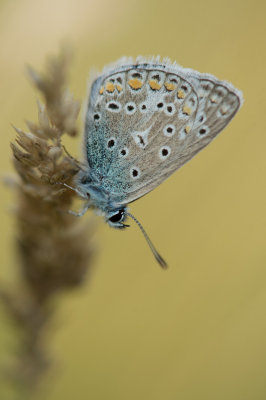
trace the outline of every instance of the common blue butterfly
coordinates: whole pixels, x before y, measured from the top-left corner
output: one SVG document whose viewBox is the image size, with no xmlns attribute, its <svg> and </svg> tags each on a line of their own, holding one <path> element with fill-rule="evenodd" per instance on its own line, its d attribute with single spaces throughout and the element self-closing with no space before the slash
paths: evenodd
<svg viewBox="0 0 266 400">
<path fill-rule="evenodd" d="M 132 217 L 141 229 L 161 267 L 166 267 L 166 263 L 155 249 L 140 223 L 128 210 L 127 205 L 151 191 L 212 141 L 231 120 L 242 104 L 242 93 L 227 82 L 221 81 L 211 75 L 184 68 L 166 59 L 153 58 L 149 59 L 139 57 L 135 60 L 127 58 L 121 60 L 114 66 L 107 68 L 93 82 L 91 86 L 85 121 L 85 161 L 78 174 L 76 182 L 76 192 L 86 200 L 84 207 L 78 215 L 82 215 L 91 207 L 101 211 L 109 225 L 116 228 L 124 228 L 128 226 L 124 222 L 127 216 Z"/>
</svg>

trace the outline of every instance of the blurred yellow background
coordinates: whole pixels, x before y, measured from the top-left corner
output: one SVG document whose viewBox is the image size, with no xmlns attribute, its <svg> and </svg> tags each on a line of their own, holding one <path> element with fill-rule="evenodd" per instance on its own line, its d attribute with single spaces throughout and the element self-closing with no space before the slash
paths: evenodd
<svg viewBox="0 0 266 400">
<path fill-rule="evenodd" d="M 48 400 L 102 400 L 148 400 L 261 400 L 266 398 L 266 213 L 266 130 L 265 126 L 266 94 L 266 2 L 257 0 L 192 1 L 54 0 L 22 0 L 14 2 L 2 0 L 0 4 L 1 137 L 0 160 L 2 174 L 12 170 L 9 142 L 16 136 L 9 123 L 25 129 L 24 119 L 37 120 L 36 93 L 30 86 L 24 73 L 26 63 L 41 70 L 47 53 L 57 53 L 62 39 L 68 39 L 76 50 L 71 72 L 71 83 L 75 96 L 80 99 L 85 98 L 88 74 L 91 67 L 100 67 L 124 55 L 156 55 L 167 56 L 183 65 L 230 81 L 244 93 L 244 106 L 223 133 L 207 148 L 153 192 L 132 205 L 131 211 L 140 219 L 158 249 L 170 264 L 170 270 L 162 271 L 155 262 L 140 232 L 134 224 L 125 232 L 110 230 L 99 217 L 96 239 L 98 250 L 93 275 L 83 288 L 61 298 L 55 332 L 51 336 L 51 351 L 58 364 L 47 392 Z M 8 189 L 1 187 L 1 279 L 12 281 L 17 274 L 13 244 L 14 219 L 10 211 L 15 199 Z M 69 141 L 68 146 L 74 154 L 78 155 L 81 139 Z M 1 323 L 0 340 L 6 327 Z"/>
</svg>

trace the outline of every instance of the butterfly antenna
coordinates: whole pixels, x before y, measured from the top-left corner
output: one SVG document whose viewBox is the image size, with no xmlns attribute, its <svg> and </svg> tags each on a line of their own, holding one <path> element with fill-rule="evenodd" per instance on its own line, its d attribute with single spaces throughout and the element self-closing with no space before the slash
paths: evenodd
<svg viewBox="0 0 266 400">
<path fill-rule="evenodd" d="M 126 212 L 126 215 L 133 219 L 137 225 L 138 225 L 144 236 L 154 256 L 156 260 L 163 269 L 165 269 L 167 268 L 167 264 L 165 261 L 157 251 L 154 246 L 146 232 L 140 222 L 130 213 Z"/>
</svg>

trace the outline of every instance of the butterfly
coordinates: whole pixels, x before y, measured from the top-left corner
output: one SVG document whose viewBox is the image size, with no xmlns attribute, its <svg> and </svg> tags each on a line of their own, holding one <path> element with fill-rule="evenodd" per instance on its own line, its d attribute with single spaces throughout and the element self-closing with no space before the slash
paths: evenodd
<svg viewBox="0 0 266 400">
<path fill-rule="evenodd" d="M 105 69 L 92 83 L 85 117 L 84 156 L 85 161 L 77 176 L 75 191 L 86 200 L 83 209 L 77 215 L 82 215 L 90 208 L 96 209 L 104 216 L 107 223 L 112 227 L 123 229 L 129 226 L 123 222 L 130 217 L 138 224 L 159 264 L 165 269 L 166 263 L 156 250 L 139 221 L 128 210 L 128 205 L 146 194 L 159 185 L 175 171 L 187 162 L 212 141 L 232 119 L 242 104 L 242 93 L 227 82 L 222 81 L 211 75 L 184 68 L 166 59 L 160 61 L 159 57 L 148 59 L 139 56 L 136 60 L 124 58 L 111 67 Z"/>
</svg>

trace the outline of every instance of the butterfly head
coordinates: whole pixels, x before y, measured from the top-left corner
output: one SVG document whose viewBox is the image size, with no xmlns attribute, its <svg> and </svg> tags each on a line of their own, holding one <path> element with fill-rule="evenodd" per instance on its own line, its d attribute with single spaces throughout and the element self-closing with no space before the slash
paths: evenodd
<svg viewBox="0 0 266 400">
<path fill-rule="evenodd" d="M 129 212 L 126 206 L 117 207 L 111 206 L 106 204 L 106 199 L 103 192 L 98 188 L 93 185 L 86 188 L 85 191 L 83 186 L 81 191 L 80 186 L 76 189 L 66 184 L 62 184 L 65 186 L 73 190 L 78 193 L 81 197 L 90 199 L 85 205 L 82 211 L 79 213 L 69 212 L 72 214 L 78 216 L 84 215 L 87 210 L 91 207 L 96 209 L 104 215 L 106 221 L 110 226 L 115 228 L 122 229 L 130 226 L 124 223 L 127 216 L 134 220 L 141 230 L 152 252 L 160 266 L 165 269 L 167 265 L 164 259 L 160 255 L 155 248 L 151 241 L 140 222 Z M 91 195 L 94 196 L 94 202 L 91 203 Z"/>
<path fill-rule="evenodd" d="M 123 223 L 126 217 L 126 209 L 125 207 L 121 207 L 121 208 L 107 212 L 105 216 L 106 220 L 106 221 L 109 225 L 110 226 L 115 228 L 122 229 L 130 226 Z"/>
</svg>

